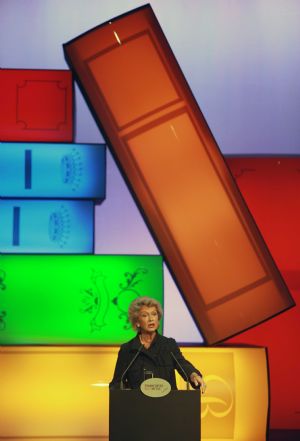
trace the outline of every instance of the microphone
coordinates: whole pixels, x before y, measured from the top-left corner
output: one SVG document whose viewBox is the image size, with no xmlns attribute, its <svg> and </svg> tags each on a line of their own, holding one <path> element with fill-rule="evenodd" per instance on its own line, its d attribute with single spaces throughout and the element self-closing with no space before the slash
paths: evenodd
<svg viewBox="0 0 300 441">
<path fill-rule="evenodd" d="M 120 389 L 123 390 L 124 390 L 124 386 L 123 379 L 127 372 L 130 368 L 140 353 L 142 349 L 144 346 L 142 343 L 141 345 L 133 358 L 123 373 L 121 377 L 120 384 Z"/>
<path fill-rule="evenodd" d="M 181 370 L 184 375 L 186 379 L 186 386 L 187 390 L 190 390 L 190 386 L 189 379 L 187 374 L 180 363 L 179 362 L 178 360 L 173 353 L 174 352 L 170 352 L 170 353 L 177 364 Z"/>
</svg>

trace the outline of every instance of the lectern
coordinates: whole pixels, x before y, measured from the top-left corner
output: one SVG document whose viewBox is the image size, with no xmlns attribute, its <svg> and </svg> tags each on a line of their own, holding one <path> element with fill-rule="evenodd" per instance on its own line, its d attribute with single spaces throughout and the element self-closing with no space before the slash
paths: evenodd
<svg viewBox="0 0 300 441">
<path fill-rule="evenodd" d="M 199 390 L 182 391 L 173 390 L 166 396 L 153 398 L 145 395 L 138 389 L 134 390 L 110 390 L 109 417 L 109 441 L 196 441 L 200 441 L 200 394 Z"/>
</svg>

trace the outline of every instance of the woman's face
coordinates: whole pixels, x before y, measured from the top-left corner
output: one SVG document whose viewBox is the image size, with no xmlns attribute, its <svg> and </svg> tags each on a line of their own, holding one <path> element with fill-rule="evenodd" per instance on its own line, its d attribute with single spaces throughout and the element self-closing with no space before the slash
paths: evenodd
<svg viewBox="0 0 300 441">
<path fill-rule="evenodd" d="M 139 312 L 137 322 L 138 327 L 141 331 L 142 332 L 154 332 L 158 329 L 159 325 L 159 321 L 158 314 L 156 307 L 152 307 L 142 306 Z"/>
</svg>

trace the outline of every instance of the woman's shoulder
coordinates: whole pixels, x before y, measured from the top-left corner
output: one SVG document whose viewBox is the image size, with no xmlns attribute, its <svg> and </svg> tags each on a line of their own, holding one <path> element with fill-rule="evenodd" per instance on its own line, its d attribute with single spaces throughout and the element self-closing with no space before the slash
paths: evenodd
<svg viewBox="0 0 300 441">
<path fill-rule="evenodd" d="M 120 346 L 120 350 L 125 352 L 130 350 L 135 347 L 138 346 L 139 342 L 139 340 L 137 336 L 135 336 L 135 337 L 128 341 L 124 343 Z"/>
<path fill-rule="evenodd" d="M 178 346 L 176 341 L 175 339 L 171 337 L 167 337 L 160 334 L 158 334 L 158 338 L 160 343 L 166 345 L 170 347 Z"/>
</svg>

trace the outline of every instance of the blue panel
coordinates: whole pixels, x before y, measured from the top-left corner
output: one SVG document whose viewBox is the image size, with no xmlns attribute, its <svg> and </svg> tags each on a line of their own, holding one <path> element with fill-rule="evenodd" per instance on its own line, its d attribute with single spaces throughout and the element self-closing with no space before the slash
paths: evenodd
<svg viewBox="0 0 300 441">
<path fill-rule="evenodd" d="M 60 198 L 65 199 L 74 198 L 103 200 L 105 196 L 106 166 L 105 146 L 101 144 L 52 144 L 36 143 L 32 144 L 24 143 L 0 143 L 0 198 Z"/>
<path fill-rule="evenodd" d="M 93 253 L 94 229 L 94 203 L 90 201 L 53 200 L 49 201 L 19 200 L 0 200 L 0 253 L 23 253 L 86 254 Z"/>
</svg>

